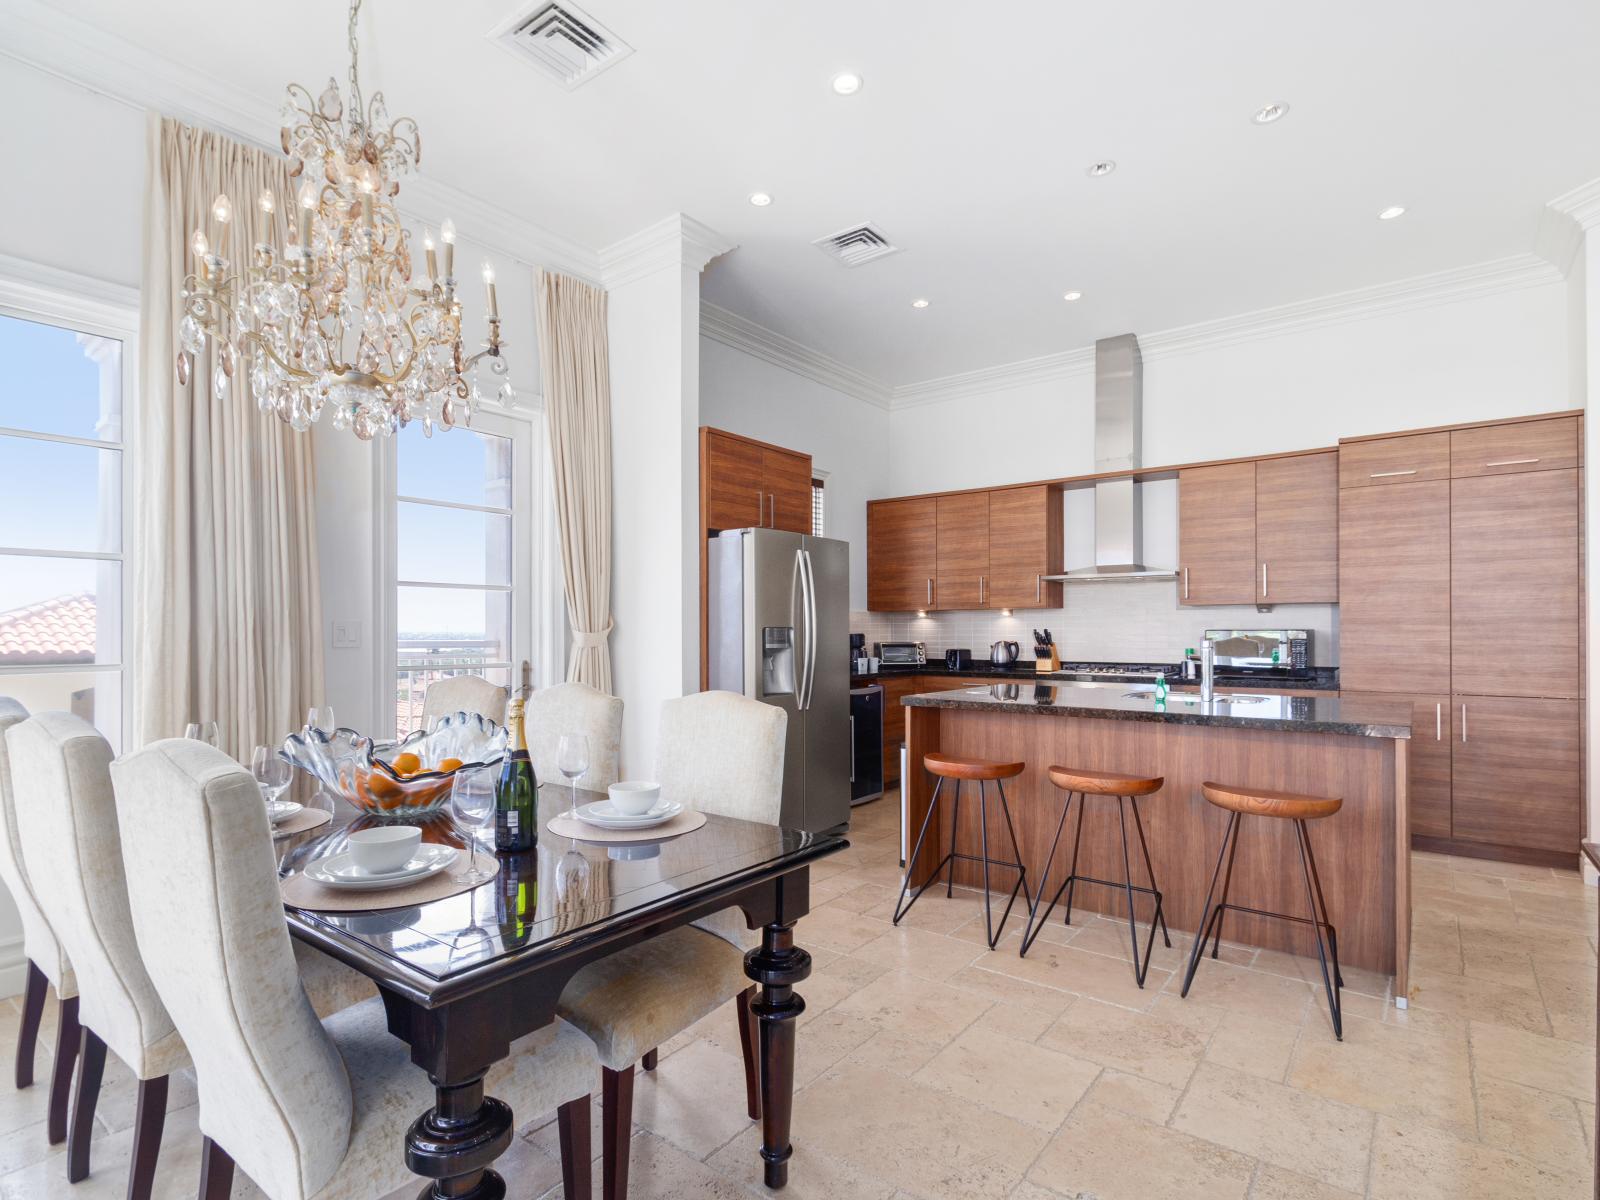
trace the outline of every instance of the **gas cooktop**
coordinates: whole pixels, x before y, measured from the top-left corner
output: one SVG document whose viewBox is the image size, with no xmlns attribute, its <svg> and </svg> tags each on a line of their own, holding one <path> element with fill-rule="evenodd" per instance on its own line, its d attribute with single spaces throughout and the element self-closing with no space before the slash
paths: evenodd
<svg viewBox="0 0 1600 1200">
<path fill-rule="evenodd" d="M 1169 664 L 1115 663 L 1093 662 L 1063 662 L 1059 671 L 1051 674 L 1106 676 L 1143 675 L 1148 676 L 1169 673 L 1174 668 Z"/>
</svg>

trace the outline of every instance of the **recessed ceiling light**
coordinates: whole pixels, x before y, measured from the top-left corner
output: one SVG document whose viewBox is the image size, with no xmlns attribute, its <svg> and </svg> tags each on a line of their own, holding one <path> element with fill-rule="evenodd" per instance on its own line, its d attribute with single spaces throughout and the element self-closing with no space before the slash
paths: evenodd
<svg viewBox="0 0 1600 1200">
<path fill-rule="evenodd" d="M 853 72 L 845 71 L 835 75 L 830 82 L 833 91 L 837 94 L 843 96 L 853 95 L 861 90 L 864 81 L 860 75 Z"/>
<path fill-rule="evenodd" d="M 1101 177 L 1111 174 L 1116 168 L 1116 162 L 1109 160 L 1102 160 L 1092 164 L 1085 169 L 1085 173 L 1091 177 Z"/>
<path fill-rule="evenodd" d="M 925 298 L 916 298 L 911 303 L 913 308 L 922 309 L 928 307 L 930 302 Z"/>
<path fill-rule="evenodd" d="M 1402 206 L 1395 205 L 1386 208 L 1378 214 L 1378 218 L 1385 221 L 1397 218 L 1405 213 L 1406 209 Z"/>
<path fill-rule="evenodd" d="M 1285 103 L 1273 103 L 1265 106 L 1256 112 L 1252 118 L 1254 123 L 1263 125 L 1273 123 L 1286 115 L 1289 110 L 1289 105 Z"/>
<path fill-rule="evenodd" d="M 758 191 L 750 194 L 749 199 L 749 203 L 758 207 L 765 207 L 771 205 L 773 201 L 772 196 L 767 193 Z"/>
<path fill-rule="evenodd" d="M 1082 292 L 1074 290 L 1064 293 L 1063 299 L 1067 301 L 1076 301 L 1082 297 Z"/>
</svg>

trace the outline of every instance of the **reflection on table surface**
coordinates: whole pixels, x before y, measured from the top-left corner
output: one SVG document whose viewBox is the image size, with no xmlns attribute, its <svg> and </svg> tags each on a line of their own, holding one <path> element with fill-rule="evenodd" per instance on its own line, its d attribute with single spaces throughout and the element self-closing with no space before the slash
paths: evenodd
<svg viewBox="0 0 1600 1200">
<path fill-rule="evenodd" d="M 599 843 L 556 837 L 544 829 L 550 819 L 569 810 L 572 792 L 566 787 L 540 786 L 538 809 L 539 843 L 530 853 L 499 855 L 500 874 L 475 889 L 421 906 L 360 913 L 290 910 L 290 921 L 342 932 L 439 980 L 514 952 L 564 939 L 569 934 L 655 905 L 745 871 L 828 844 L 843 844 L 839 836 L 812 834 L 708 814 L 704 827 L 660 842 Z M 351 832 L 380 822 L 335 799 L 333 824 L 279 841 L 280 873 L 300 871 L 309 861 L 342 851 Z M 464 842 L 447 813 L 409 821 L 421 828 L 424 841 L 461 847 Z M 605 796 L 579 789 L 579 804 Z"/>
</svg>

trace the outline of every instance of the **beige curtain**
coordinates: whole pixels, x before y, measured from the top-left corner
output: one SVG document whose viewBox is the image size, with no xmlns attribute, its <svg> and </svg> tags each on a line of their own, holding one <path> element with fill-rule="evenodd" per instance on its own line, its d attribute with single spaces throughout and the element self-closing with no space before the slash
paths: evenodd
<svg viewBox="0 0 1600 1200">
<path fill-rule="evenodd" d="M 536 283 L 542 384 L 550 439 L 555 503 L 563 561 L 566 603 L 574 636 L 566 680 L 584 683 L 610 694 L 613 689 L 608 639 L 611 628 L 611 550 L 612 465 L 606 293 L 579 280 L 539 270 Z"/>
<path fill-rule="evenodd" d="M 180 387 L 173 372 L 184 277 L 192 269 L 189 241 L 195 229 L 203 227 L 214 250 L 237 268 L 248 263 L 255 242 L 283 243 L 283 217 L 293 209 L 293 189 L 283 157 L 153 114 L 149 120 L 136 463 L 136 550 L 134 582 L 139 628 L 134 640 L 135 731 L 138 744 L 183 733 L 186 722 L 215 719 L 225 751 L 246 757 L 256 744 L 274 744 L 303 723 L 307 708 L 325 700 L 311 440 L 256 407 L 241 363 L 223 394 L 216 389 L 214 343 L 197 356 L 189 385 Z M 229 195 L 235 217 L 225 228 L 210 218 L 210 205 L 219 192 Z M 256 203 L 264 189 L 275 196 L 276 213 L 263 215 Z"/>
</svg>

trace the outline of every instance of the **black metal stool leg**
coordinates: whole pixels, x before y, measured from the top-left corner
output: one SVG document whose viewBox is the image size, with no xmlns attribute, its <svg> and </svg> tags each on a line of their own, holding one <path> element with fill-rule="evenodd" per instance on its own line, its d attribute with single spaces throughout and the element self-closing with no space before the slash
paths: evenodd
<svg viewBox="0 0 1600 1200">
<path fill-rule="evenodd" d="M 987 842 L 987 817 L 985 781 L 979 779 L 980 789 L 980 839 L 983 873 L 985 913 L 987 943 L 990 949 L 994 949 L 997 941 L 992 924 L 990 884 L 990 859 Z"/>
<path fill-rule="evenodd" d="M 1038 885 L 1039 889 L 1030 908 L 1028 923 L 1018 957 L 1024 956 L 1038 936 L 1071 877 L 1064 879 L 1057 892 L 1040 914 L 1040 905 L 1044 898 L 1048 877 L 1064 826 L 1071 812 L 1074 793 L 1069 791 Z"/>
<path fill-rule="evenodd" d="M 1317 900 L 1327 930 L 1335 974 L 1335 983 L 1342 988 L 1343 984 L 1342 976 L 1339 972 L 1336 937 L 1335 931 L 1328 916 L 1328 910 L 1322 890 L 1314 856 L 1310 856 L 1309 862 L 1312 881 L 1315 888 Z M 1305 834 L 1308 838 L 1308 829 Z"/>
<path fill-rule="evenodd" d="M 1212 943 L 1211 956 L 1214 960 L 1218 957 L 1224 915 L 1227 908 L 1228 899 L 1231 889 L 1231 879 L 1238 842 L 1237 829 L 1230 849 L 1226 870 L 1223 881 L 1223 888 L 1216 914 L 1215 934 Z"/>
<path fill-rule="evenodd" d="M 1086 806 L 1086 795 L 1080 792 L 1078 818 L 1076 824 L 1072 861 L 1066 885 L 1067 895 L 1064 924 L 1071 925 L 1071 914 L 1076 882 L 1083 820 Z"/>
<path fill-rule="evenodd" d="M 1137 802 L 1137 797 L 1129 797 L 1129 802 L 1132 808 L 1136 830 L 1146 867 L 1151 889 L 1156 901 L 1156 910 L 1153 924 L 1159 922 L 1165 946 L 1170 949 L 1172 944 L 1163 913 L 1162 896 L 1156 884 Z"/>
<path fill-rule="evenodd" d="M 1142 963 L 1137 938 L 1136 916 L 1134 906 L 1134 892 L 1131 880 L 1131 863 L 1126 832 L 1125 798 L 1118 796 L 1118 814 L 1125 873 L 1124 884 L 1128 909 L 1128 922 L 1136 983 L 1142 989 L 1144 985 L 1155 934 L 1155 920 L 1153 916 L 1149 937 Z"/>
<path fill-rule="evenodd" d="M 1009 804 L 1003 788 L 1003 781 L 996 780 L 997 790 L 999 794 L 1002 813 L 1013 848 L 1013 852 L 1018 871 L 1018 885 L 1013 889 L 1012 902 L 1013 904 L 1019 888 L 1024 896 L 1025 904 L 1031 911 L 1033 904 L 1033 897 L 1026 880 L 1026 869 L 1023 863 L 1019 844 L 1009 810 Z M 1010 912 L 1010 903 L 1006 912 Z M 1005 921 L 1003 916 L 1002 927 Z"/>
<path fill-rule="evenodd" d="M 1185 974 L 1180 996 L 1186 998 L 1191 986 L 1209 931 L 1209 923 L 1212 918 L 1212 902 L 1229 850 L 1230 842 L 1234 839 L 1239 818 L 1238 812 L 1231 813 L 1203 910 L 1202 919 L 1198 928 Z"/>
<path fill-rule="evenodd" d="M 909 886 L 910 875 L 920 854 L 929 826 L 936 813 L 943 779 L 939 776 L 926 814 L 910 857 L 907 861 L 902 887 L 892 921 L 896 926 L 929 885 L 936 880 L 938 871 L 945 863 L 935 868 L 934 872 L 917 890 L 909 902 L 904 901 Z"/>
<path fill-rule="evenodd" d="M 1316 939 L 1319 961 L 1329 1005 L 1332 1024 L 1337 1039 L 1342 1041 L 1342 1012 L 1338 990 L 1330 977 L 1328 959 L 1323 936 L 1323 914 L 1319 914 L 1317 900 L 1313 880 L 1312 857 L 1308 834 L 1303 820 L 1294 820 L 1307 894 L 1308 905 L 1311 910 L 1311 923 Z M 1336 963 L 1333 974 L 1337 974 Z"/>
<path fill-rule="evenodd" d="M 955 794 L 953 800 L 950 839 L 948 845 L 952 853 L 958 844 L 959 818 L 959 813 L 961 794 L 961 781 L 958 777 L 955 782 Z M 953 897 L 953 865 L 947 877 L 947 898 Z"/>
</svg>

